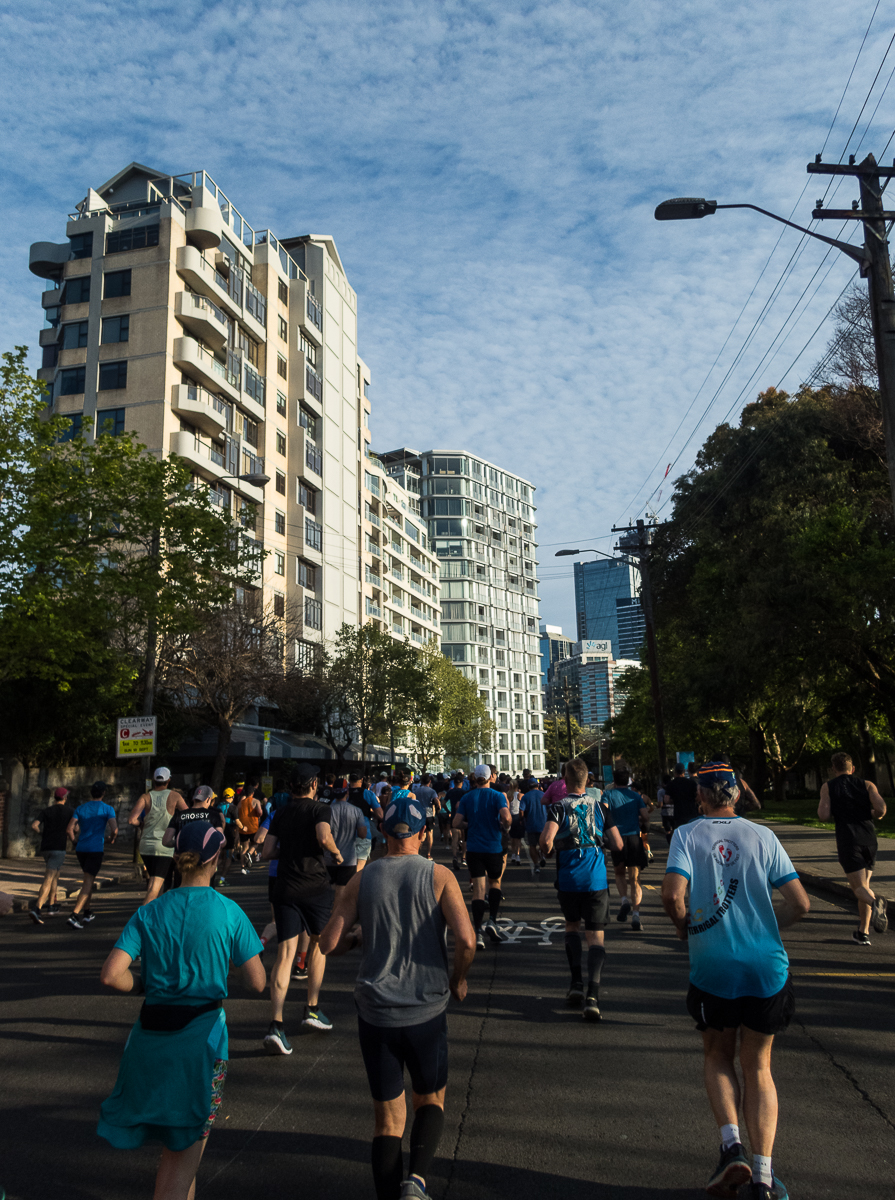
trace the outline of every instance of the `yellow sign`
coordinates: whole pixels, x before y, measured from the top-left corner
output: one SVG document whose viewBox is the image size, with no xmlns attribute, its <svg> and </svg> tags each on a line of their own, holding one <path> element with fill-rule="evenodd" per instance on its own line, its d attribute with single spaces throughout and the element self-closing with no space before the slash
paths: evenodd
<svg viewBox="0 0 895 1200">
<path fill-rule="evenodd" d="M 119 718 L 117 724 L 117 735 L 116 756 L 120 758 L 154 755 L 156 751 L 157 717 L 141 717 Z"/>
</svg>

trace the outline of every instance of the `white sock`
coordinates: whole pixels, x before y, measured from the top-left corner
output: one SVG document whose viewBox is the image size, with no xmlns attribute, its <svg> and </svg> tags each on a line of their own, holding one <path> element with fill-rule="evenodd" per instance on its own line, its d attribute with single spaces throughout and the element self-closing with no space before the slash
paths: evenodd
<svg viewBox="0 0 895 1200">
<path fill-rule="evenodd" d="M 631 905 L 630 899 L 626 896 L 622 897 L 620 905 L 621 908 L 627 907 Z"/>
<path fill-rule="evenodd" d="M 726 1150 L 735 1144 L 740 1143 L 740 1136 L 739 1129 L 737 1124 L 725 1124 L 720 1127 L 720 1132 L 722 1145 L 722 1149 Z"/>
<path fill-rule="evenodd" d="M 766 1156 L 753 1155 L 753 1170 L 752 1175 L 753 1183 L 763 1183 L 770 1187 L 773 1187 L 772 1160 L 770 1156 Z"/>
</svg>

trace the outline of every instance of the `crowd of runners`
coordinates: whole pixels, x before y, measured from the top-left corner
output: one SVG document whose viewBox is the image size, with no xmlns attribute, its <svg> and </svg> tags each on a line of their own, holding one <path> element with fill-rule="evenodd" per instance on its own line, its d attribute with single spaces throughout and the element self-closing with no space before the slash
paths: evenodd
<svg viewBox="0 0 895 1200">
<path fill-rule="evenodd" d="M 766 826 L 743 819 L 760 801 L 719 753 L 710 761 L 664 778 L 655 800 L 621 768 L 607 787 L 578 758 L 567 762 L 558 780 L 499 774 L 488 764 L 446 775 L 382 772 L 379 778 L 322 776 L 316 766 L 300 766 L 265 798 L 256 779 L 225 789 L 220 799 L 205 785 L 185 800 L 162 767 L 127 818 L 137 833 L 135 863 L 145 876 L 146 894 L 102 967 L 102 983 L 145 999 L 124 1051 L 115 1088 L 102 1106 L 98 1133 L 123 1150 L 157 1139 L 164 1146 L 154 1200 L 189 1200 L 227 1076 L 227 1032 L 223 1006 L 231 963 L 251 990 L 269 993 L 270 1021 L 260 1043 L 269 1055 L 292 1055 L 284 1005 L 293 982 L 307 988 L 301 1026 L 326 1035 L 333 1027 L 320 1004 L 329 957 L 360 951 L 355 992 L 360 1046 L 373 1104 L 372 1170 L 377 1200 L 426 1200 L 426 1181 L 441 1138 L 448 1071 L 447 1010 L 451 998 L 462 1003 L 475 954 L 508 937 L 499 920 L 506 868 L 527 865 L 534 882 L 552 865 L 554 890 L 538 889 L 546 912 L 561 915 L 568 972 L 567 1002 L 589 1024 L 601 1022 L 600 986 L 608 962 L 603 932 L 612 918 L 643 932 L 641 873 L 650 863 L 650 816 L 657 808 L 669 848 L 661 902 L 691 958 L 687 1008 L 703 1038 L 705 1084 L 721 1143 L 720 1159 L 705 1188 L 710 1195 L 733 1197 L 748 1183 L 751 1200 L 783 1200 L 788 1193 L 772 1167 L 778 1105 L 770 1067 L 772 1042 L 793 1018 L 795 999 L 780 931 L 809 912 L 809 900 L 780 842 Z M 30 917 L 38 926 L 60 908 L 55 894 L 69 839 L 73 839 L 84 881 L 68 923 L 76 931 L 92 920 L 91 898 L 106 846 L 118 838 L 118 820 L 100 780 L 75 810 L 62 787 L 35 821 L 47 870 Z M 887 810 L 877 789 L 856 776 L 849 756 L 837 753 L 820 799 L 819 816 L 835 822 L 838 856 L 860 907 L 855 943 L 869 945 L 869 929 L 886 932 L 886 902 L 869 887 L 877 848 L 874 824 Z M 258 933 L 240 906 L 227 896 L 228 875 L 267 871 L 270 920 Z M 405 1071 L 410 1077 L 413 1109 L 408 1160 L 404 1159 Z M 737 1124 L 742 1110 L 752 1154 L 749 1162 Z M 270 972 L 261 959 L 276 940 Z M 773 909 L 774 888 L 784 903 Z"/>
</svg>

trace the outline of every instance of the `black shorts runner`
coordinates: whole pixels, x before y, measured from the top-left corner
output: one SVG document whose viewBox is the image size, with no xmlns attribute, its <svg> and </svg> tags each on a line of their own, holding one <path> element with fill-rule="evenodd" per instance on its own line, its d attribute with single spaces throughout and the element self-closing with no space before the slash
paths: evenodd
<svg viewBox="0 0 895 1200">
<path fill-rule="evenodd" d="M 566 922 L 584 921 L 585 930 L 594 931 L 603 929 L 609 921 L 610 909 L 608 888 L 597 891 L 589 892 L 567 892 L 558 890 L 559 903 Z"/>
<path fill-rule="evenodd" d="M 274 892 L 277 876 L 268 876 L 268 898 L 271 905 L 274 903 Z"/>
<path fill-rule="evenodd" d="M 102 851 L 98 852 L 83 852 L 77 851 L 76 855 L 82 870 L 85 874 L 95 877 L 100 871 L 103 861 L 104 854 Z"/>
<path fill-rule="evenodd" d="M 540 840 L 540 831 L 529 831 L 526 833 L 528 845 L 532 847 L 538 847 Z"/>
<path fill-rule="evenodd" d="M 356 873 L 357 869 L 356 864 L 348 865 L 343 863 L 339 865 L 333 864 L 327 864 L 327 870 L 332 884 L 336 886 L 343 886 L 347 885 Z"/>
<path fill-rule="evenodd" d="M 877 846 L 873 845 L 857 844 L 850 839 L 837 837 L 837 858 L 843 870 L 847 874 L 858 871 L 865 870 L 871 871 L 874 869 L 877 850 Z"/>
<path fill-rule="evenodd" d="M 471 878 L 482 878 L 486 876 L 490 879 L 496 880 L 500 878 L 503 870 L 503 853 L 499 852 L 492 853 L 472 851 L 467 848 L 466 853 L 466 860 Z"/>
<path fill-rule="evenodd" d="M 435 822 L 435 817 L 433 816 L 431 817 L 427 817 L 425 821 L 425 828 L 426 832 L 431 832 L 434 830 Z"/>
<path fill-rule="evenodd" d="M 141 857 L 148 873 L 151 878 L 166 878 L 169 873 L 173 871 L 173 855 L 152 855 L 143 854 Z"/>
<path fill-rule="evenodd" d="M 687 1008 L 699 1031 L 711 1028 L 720 1031 L 742 1025 L 758 1033 L 769 1035 L 778 1034 L 787 1028 L 795 1012 L 795 999 L 792 979 L 790 975 L 783 988 L 777 993 L 767 998 L 751 996 L 732 998 L 719 997 L 704 991 L 691 984 L 687 996 Z"/>
<path fill-rule="evenodd" d="M 280 899 L 275 896 L 273 903 L 278 942 L 282 942 L 306 932 L 313 937 L 319 936 L 328 921 L 332 911 L 333 895 L 330 889 L 310 897 Z"/>
<path fill-rule="evenodd" d="M 383 1027 L 373 1025 L 358 1016 L 358 1024 L 361 1050 L 373 1100 L 383 1102 L 395 1099 L 405 1093 L 404 1068 L 408 1071 L 413 1091 L 418 1095 L 432 1094 L 446 1087 L 448 1075 L 447 1021 L 445 1012 L 425 1022 L 411 1026 Z"/>
<path fill-rule="evenodd" d="M 623 867 L 636 867 L 644 870 L 648 865 L 648 858 L 640 833 L 623 836 L 623 846 L 621 851 L 611 850 L 613 866 L 617 868 Z"/>
<path fill-rule="evenodd" d="M 513 818 L 510 831 L 510 838 L 514 840 L 521 840 L 524 835 L 524 819 L 520 816 L 518 816 Z"/>
</svg>

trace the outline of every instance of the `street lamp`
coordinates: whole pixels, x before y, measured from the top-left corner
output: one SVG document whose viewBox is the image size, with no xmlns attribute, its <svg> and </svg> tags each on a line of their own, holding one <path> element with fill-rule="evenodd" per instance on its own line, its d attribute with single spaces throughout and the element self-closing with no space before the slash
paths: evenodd
<svg viewBox="0 0 895 1200">
<path fill-rule="evenodd" d="M 251 472 L 239 475 L 225 475 L 220 478 L 227 479 L 232 479 L 249 484 L 256 487 L 263 488 L 270 482 L 270 477 L 263 473 L 259 472 Z"/>
<path fill-rule="evenodd" d="M 823 164 L 819 155 L 807 167 L 808 174 L 850 176 L 859 178 L 861 200 L 846 210 L 824 209 L 820 199 L 812 213 L 813 219 L 858 220 L 863 222 L 865 238 L 863 246 L 858 247 L 817 233 L 752 204 L 719 204 L 715 201 L 690 197 L 670 199 L 659 204 L 655 210 L 655 219 L 662 221 L 699 219 L 713 214 L 719 209 L 748 208 L 837 249 L 859 264 L 862 278 L 867 279 L 878 377 L 882 419 L 892 500 L 895 508 L 895 291 L 889 254 L 887 222 L 895 221 L 895 212 L 884 211 L 882 197 L 884 188 L 880 178 L 892 179 L 895 175 L 895 167 L 880 167 L 871 153 L 859 165 L 851 155 L 848 164 Z"/>
</svg>

